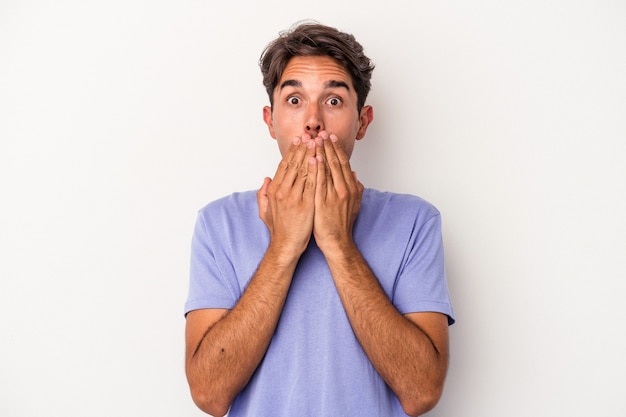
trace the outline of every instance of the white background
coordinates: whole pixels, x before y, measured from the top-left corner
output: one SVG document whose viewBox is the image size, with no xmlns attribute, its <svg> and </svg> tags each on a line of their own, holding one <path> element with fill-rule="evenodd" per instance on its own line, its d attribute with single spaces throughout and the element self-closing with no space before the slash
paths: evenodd
<svg viewBox="0 0 626 417">
<path fill-rule="evenodd" d="M 353 165 L 366 186 L 421 195 L 442 211 L 449 281 L 458 321 L 451 329 L 451 366 L 443 399 L 430 416 L 478 417 L 555 416 L 625 416 L 626 348 L 624 295 L 626 291 L 626 4 L 621 1 L 450 1 L 446 2 L 280 1 L 22 1 L 0 0 L 0 416 L 200 416 L 189 396 L 183 371 L 183 305 L 186 296 L 190 237 L 198 208 L 231 191 L 258 188 L 278 163 L 278 150 L 262 121 L 261 107 L 267 103 L 257 63 L 262 48 L 281 31 L 300 19 L 312 18 L 355 34 L 377 65 L 369 102 L 375 109 L 376 120 L 353 154 Z"/>
</svg>

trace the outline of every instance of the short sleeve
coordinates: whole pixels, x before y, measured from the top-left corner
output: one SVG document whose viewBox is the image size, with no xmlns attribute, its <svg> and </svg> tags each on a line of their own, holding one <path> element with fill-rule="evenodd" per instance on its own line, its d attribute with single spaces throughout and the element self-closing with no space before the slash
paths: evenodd
<svg viewBox="0 0 626 417">
<path fill-rule="evenodd" d="M 439 312 L 447 315 L 449 325 L 453 324 L 455 320 L 452 305 L 449 294 L 445 270 L 443 244 L 441 230 L 441 216 L 437 213 L 431 217 L 421 225 L 416 225 L 411 235 L 407 249 L 405 260 L 399 274 L 394 291 L 394 303 L 400 312 L 404 314 L 415 312 Z"/>
<path fill-rule="evenodd" d="M 235 304 L 237 297 L 233 283 L 227 281 L 223 274 L 216 256 L 215 245 L 219 235 L 216 230 L 208 230 L 204 211 L 199 211 L 192 238 L 191 251 L 189 285 L 189 292 L 184 311 L 185 315 L 192 310 L 207 308 L 222 308 L 231 309 Z"/>
</svg>

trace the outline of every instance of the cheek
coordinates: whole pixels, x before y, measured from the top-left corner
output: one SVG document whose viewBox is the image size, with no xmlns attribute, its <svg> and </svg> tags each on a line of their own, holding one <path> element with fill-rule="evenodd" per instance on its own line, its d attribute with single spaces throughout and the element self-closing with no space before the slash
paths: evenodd
<svg viewBox="0 0 626 417">
<path fill-rule="evenodd" d="M 289 146 L 290 145 L 283 141 L 279 141 L 278 144 L 279 150 L 282 158 L 283 157 L 287 154 Z"/>
<path fill-rule="evenodd" d="M 342 144 L 342 148 L 343 150 L 346 154 L 348 158 L 350 158 L 352 154 L 354 147 L 354 141 L 348 141 L 350 142 L 345 142 Z"/>
<path fill-rule="evenodd" d="M 288 137 L 293 137 L 296 133 L 297 127 L 301 127 L 297 120 L 293 115 L 279 114 L 274 117 L 274 130 L 276 135 L 278 139 Z"/>
<path fill-rule="evenodd" d="M 355 139 L 358 133 L 360 127 L 359 123 L 346 123 L 344 122 L 339 129 L 335 130 L 338 133 L 336 133 L 339 137 L 351 142 Z"/>
<path fill-rule="evenodd" d="M 282 136 L 278 136 L 276 139 L 279 150 L 282 157 L 284 157 L 288 153 L 291 146 L 292 145 L 293 137 L 284 136 L 284 135 Z"/>
</svg>

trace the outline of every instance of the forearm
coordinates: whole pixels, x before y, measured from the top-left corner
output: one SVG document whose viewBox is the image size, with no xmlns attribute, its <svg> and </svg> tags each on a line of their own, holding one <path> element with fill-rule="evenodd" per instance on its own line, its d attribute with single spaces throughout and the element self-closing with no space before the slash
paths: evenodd
<svg viewBox="0 0 626 417">
<path fill-rule="evenodd" d="M 356 247 L 350 243 L 344 249 L 331 251 L 327 259 L 339 294 L 355 334 L 372 364 L 400 400 L 407 414 L 414 415 L 421 414 L 434 406 L 440 397 L 447 369 L 448 351 L 447 343 L 443 346 L 438 346 L 425 331 L 399 313 L 387 297 L 376 278 Z"/>
<path fill-rule="evenodd" d="M 270 247 L 242 296 L 233 309 L 227 313 L 207 330 L 192 351 L 188 351 L 187 366 L 187 375 L 194 399 L 201 409 L 215 415 L 225 414 L 235 397 L 246 385 L 262 359 L 268 347 L 278 322 L 298 259 L 284 259 L 274 248 Z"/>
</svg>

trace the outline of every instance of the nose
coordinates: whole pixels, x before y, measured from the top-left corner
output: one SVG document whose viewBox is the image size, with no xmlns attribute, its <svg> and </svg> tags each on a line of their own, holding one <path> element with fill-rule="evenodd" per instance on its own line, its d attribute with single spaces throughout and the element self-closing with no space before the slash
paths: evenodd
<svg viewBox="0 0 626 417">
<path fill-rule="evenodd" d="M 307 124 L 306 129 L 307 132 L 311 134 L 314 133 L 319 133 L 321 129 L 321 126 L 318 124 L 312 125 L 314 124 Z"/>
<path fill-rule="evenodd" d="M 310 134 L 312 137 L 316 137 L 319 132 L 323 129 L 323 123 L 320 116 L 320 111 L 316 105 L 311 105 L 308 110 L 306 118 L 305 127 L 306 132 Z"/>
</svg>

